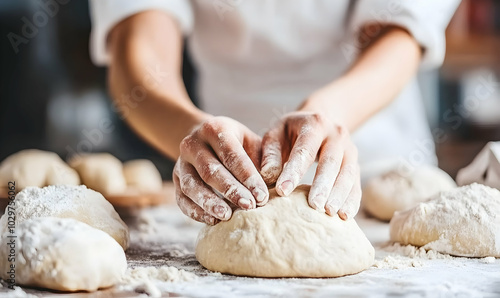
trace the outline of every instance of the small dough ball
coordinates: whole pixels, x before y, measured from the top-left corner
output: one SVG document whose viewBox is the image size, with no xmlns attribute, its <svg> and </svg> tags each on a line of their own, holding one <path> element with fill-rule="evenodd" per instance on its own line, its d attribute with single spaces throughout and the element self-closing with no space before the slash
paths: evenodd
<svg viewBox="0 0 500 298">
<path fill-rule="evenodd" d="M 221 222 L 214 226 L 207 226 L 199 232 L 196 248 L 196 258 L 206 269 L 230 274 L 260 277 L 335 277 L 357 273 L 371 266 L 374 261 L 374 249 L 353 218 L 344 222 L 336 215 L 332 217 L 311 208 L 306 201 L 310 186 L 301 185 L 287 197 L 279 197 L 275 191 L 271 191 L 268 205 L 251 210 L 236 210 L 229 221 Z"/>
<path fill-rule="evenodd" d="M 150 160 L 144 159 L 137 160 L 133 160 L 123 163 L 123 173 L 128 186 L 130 186 L 139 190 L 142 192 L 157 192 L 161 191 L 162 187 L 162 179 L 160 174 L 158 170 L 154 164 Z"/>
<path fill-rule="evenodd" d="M 500 191 L 486 186 L 474 183 L 470 185 L 443 192 L 409 210 L 402 212 L 396 212 L 390 223 L 390 234 L 391 240 L 406 245 L 422 246 L 427 249 L 457 256 L 474 257 L 500 257 Z"/>
<path fill-rule="evenodd" d="M 80 179 L 76 171 L 69 167 L 56 153 L 32 149 L 28 149 L 13 154 L 6 158 L 0 165 L 0 187 L 6 186 L 9 181 L 16 181 L 16 190 L 21 190 L 29 186 L 43 187 L 49 185 L 80 185 Z"/>
<path fill-rule="evenodd" d="M 396 169 L 390 171 L 380 176 L 372 178 L 366 185 L 363 190 L 363 195 L 362 204 L 364 209 L 373 216 L 381 220 L 388 221 L 391 219 L 395 211 L 401 211 L 406 210 L 415 206 L 419 203 L 440 192 L 452 189 L 456 187 L 456 183 L 447 173 L 436 167 L 430 166 L 425 166 L 415 169 L 409 173 L 404 173 Z"/>
<path fill-rule="evenodd" d="M 107 153 L 98 153 L 94 154 L 84 155 L 73 159 L 69 162 L 71 167 L 72 167 L 79 173 L 83 183 L 88 187 L 106 195 L 110 194 L 123 193 L 126 191 L 126 182 L 123 173 L 123 167 L 121 161 L 112 155 Z"/>
<path fill-rule="evenodd" d="M 125 254 L 121 247 L 107 234 L 84 223 L 68 218 L 45 217 L 26 220 L 16 227 L 15 252 L 16 250 L 15 262 L 9 262 L 9 236 L 8 230 L 2 235 L 0 255 L 0 277 L 5 280 L 10 278 L 9 270 L 11 264 L 15 264 L 15 280 L 17 284 L 39 287 L 63 291 L 94 291 L 100 288 L 110 287 L 120 281 L 126 270 L 127 266 Z"/>
<path fill-rule="evenodd" d="M 108 234 L 118 242 L 122 246 L 124 250 L 128 248 L 129 242 L 129 233 L 128 228 L 108 201 L 99 193 L 88 188 L 83 185 L 79 186 L 71 186 L 59 185 L 57 186 L 48 186 L 43 188 L 33 187 L 29 187 L 18 193 L 15 198 L 16 210 L 16 224 L 19 224 L 28 219 L 43 217 L 48 217 L 71 218 L 85 223 Z M 7 227 L 8 216 L 6 212 L 0 219 L 0 229 Z"/>
</svg>

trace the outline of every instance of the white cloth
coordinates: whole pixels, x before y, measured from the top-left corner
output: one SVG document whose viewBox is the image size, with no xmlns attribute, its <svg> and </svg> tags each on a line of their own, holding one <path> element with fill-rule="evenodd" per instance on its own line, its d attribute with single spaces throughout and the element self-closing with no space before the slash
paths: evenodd
<svg viewBox="0 0 500 298">
<path fill-rule="evenodd" d="M 445 51 L 444 31 L 460 0 L 433 1 L 429 0 L 394 0 L 390 1 L 372 0 L 349 1 L 345 0 L 212 0 L 91 0 L 93 27 L 91 37 L 91 55 L 96 64 L 103 65 L 107 64 L 106 36 L 115 24 L 134 13 L 151 9 L 160 9 L 170 14 L 177 20 L 188 39 L 188 46 L 199 72 L 199 96 L 202 108 L 212 114 L 233 117 L 261 135 L 283 114 L 294 110 L 312 92 L 339 77 L 352 63 L 359 45 L 355 40 L 357 29 L 369 23 L 391 23 L 402 27 L 409 31 L 425 50 L 421 67 L 430 68 L 437 67 L 442 63 Z M 411 81 L 391 105 L 372 118 L 354 134 L 354 139 L 359 148 L 361 165 L 369 169 L 369 164 L 386 164 L 386 160 L 413 159 L 423 163 L 436 163 L 433 145 L 422 150 L 422 143 L 430 144 L 432 140 L 416 81 Z"/>
</svg>

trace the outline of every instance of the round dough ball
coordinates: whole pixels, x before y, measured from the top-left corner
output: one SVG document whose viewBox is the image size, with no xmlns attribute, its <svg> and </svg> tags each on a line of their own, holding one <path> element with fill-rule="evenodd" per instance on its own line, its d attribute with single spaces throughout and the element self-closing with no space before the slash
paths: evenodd
<svg viewBox="0 0 500 298">
<path fill-rule="evenodd" d="M 436 167 L 430 166 L 424 166 L 415 169 L 409 173 L 403 173 L 396 169 L 390 171 L 380 176 L 372 178 L 363 189 L 363 195 L 362 204 L 364 209 L 373 216 L 381 220 L 389 221 L 392 217 L 395 211 L 401 211 L 406 210 L 415 206 L 419 203 L 442 191 L 450 190 L 456 187 L 456 183 L 447 173 Z"/>
<path fill-rule="evenodd" d="M 0 255 L 0 277 L 5 280 L 10 278 L 9 270 L 11 264 L 15 264 L 15 280 L 17 284 L 39 287 L 63 291 L 94 291 L 100 288 L 109 287 L 119 282 L 126 270 L 127 266 L 125 254 L 121 247 L 107 234 L 84 223 L 68 218 L 43 217 L 24 221 L 16 227 L 15 250 L 16 251 L 15 262 L 9 261 L 9 232 L 2 235 Z"/>
<path fill-rule="evenodd" d="M 55 153 L 33 149 L 28 149 L 13 154 L 6 158 L 0 165 L 0 187 L 7 186 L 8 181 L 16 181 L 16 190 L 21 190 L 29 186 L 43 187 L 49 185 L 80 185 L 80 179 L 76 171 L 71 168 Z"/>
<path fill-rule="evenodd" d="M 133 160 L 123 163 L 123 173 L 128 186 L 130 186 L 142 192 L 157 192 L 161 191 L 162 187 L 162 179 L 160 174 L 158 170 L 154 164 L 150 160 L 144 159 L 138 160 Z"/>
<path fill-rule="evenodd" d="M 390 223 L 390 235 L 392 241 L 418 246 L 444 253 L 458 256 L 475 257 L 500 257 L 500 191 L 480 184 L 473 184 L 438 194 L 430 200 L 404 212 L 396 212 Z"/>
<path fill-rule="evenodd" d="M 29 187 L 18 193 L 15 198 L 16 210 L 16 224 L 19 224 L 26 220 L 41 217 L 48 217 L 71 218 L 85 223 L 108 234 L 118 242 L 122 246 L 124 250 L 128 248 L 129 242 L 129 233 L 128 228 L 108 201 L 99 193 L 87 188 L 83 185 L 79 186 L 73 186 L 59 185 L 57 186 L 48 186 L 43 188 L 33 187 Z M 0 229 L 4 229 L 7 225 L 8 217 L 5 213 L 0 219 Z"/>
<path fill-rule="evenodd" d="M 126 190 L 126 182 L 123 173 L 123 167 L 121 161 L 112 155 L 107 153 L 98 153 L 96 154 L 92 154 L 80 156 L 71 160 L 69 163 L 79 174 L 82 180 L 83 184 L 90 188 L 106 195 L 111 194 L 124 193 Z"/>
<path fill-rule="evenodd" d="M 311 208 L 307 203 L 307 196 L 310 186 L 301 185 L 287 197 L 279 197 L 274 190 L 267 205 L 251 210 L 236 210 L 229 221 L 221 222 L 214 226 L 207 226 L 199 232 L 196 248 L 196 257 L 203 266 L 210 270 L 238 275 L 261 277 L 335 277 L 357 273 L 371 266 L 374 261 L 374 249 L 353 218 L 344 222 L 338 216 L 330 217 Z"/>
</svg>

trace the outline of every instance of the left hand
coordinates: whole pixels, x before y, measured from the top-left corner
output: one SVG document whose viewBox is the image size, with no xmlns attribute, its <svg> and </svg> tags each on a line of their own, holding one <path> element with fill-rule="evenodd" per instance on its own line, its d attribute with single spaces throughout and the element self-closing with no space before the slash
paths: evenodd
<svg viewBox="0 0 500 298">
<path fill-rule="evenodd" d="M 261 174 L 268 185 L 276 182 L 276 191 L 281 196 L 289 195 L 298 185 L 303 176 L 314 161 L 319 158 L 316 173 L 308 197 L 308 202 L 311 207 L 332 216 L 338 213 L 339 217 L 345 220 L 352 218 L 357 214 L 360 205 L 361 195 L 360 173 L 357 149 L 351 140 L 348 130 L 344 125 L 332 122 L 320 113 L 298 111 L 285 115 L 278 125 L 265 134 L 262 143 L 262 151 Z"/>
</svg>

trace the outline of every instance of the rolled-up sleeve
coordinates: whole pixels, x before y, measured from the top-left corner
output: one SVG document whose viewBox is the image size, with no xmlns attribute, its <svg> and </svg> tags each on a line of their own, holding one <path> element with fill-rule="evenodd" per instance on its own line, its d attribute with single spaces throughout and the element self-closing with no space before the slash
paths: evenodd
<svg viewBox="0 0 500 298">
<path fill-rule="evenodd" d="M 172 15 L 178 22 L 184 34 L 188 34 L 192 30 L 193 24 L 193 12 L 189 0 L 90 0 L 90 8 L 92 24 L 92 29 L 90 39 L 90 54 L 94 63 L 98 65 L 106 65 L 108 62 L 108 56 L 106 39 L 109 33 L 115 25 L 126 18 L 142 11 L 151 10 L 159 10 L 164 11 Z"/>
<path fill-rule="evenodd" d="M 391 0 L 387 1 L 379 0 L 359 0 L 354 10 L 351 24 L 356 32 L 365 25 L 375 23 L 396 25 L 405 29 L 411 34 L 424 50 L 424 55 L 422 60 L 421 67 L 426 69 L 440 66 L 444 60 L 446 40 L 445 39 L 445 30 L 455 11 L 460 3 L 460 0 Z"/>
</svg>

